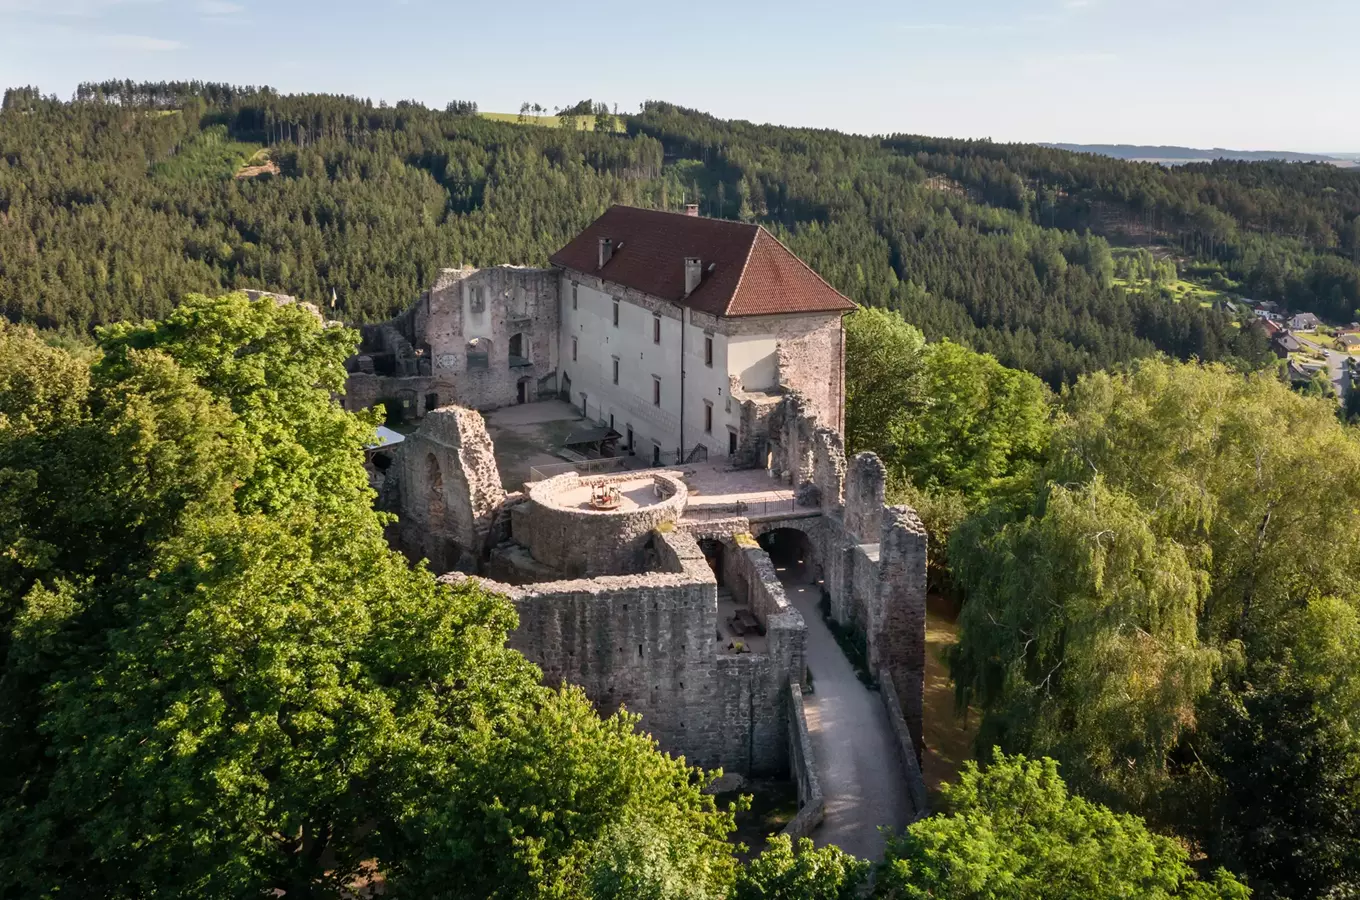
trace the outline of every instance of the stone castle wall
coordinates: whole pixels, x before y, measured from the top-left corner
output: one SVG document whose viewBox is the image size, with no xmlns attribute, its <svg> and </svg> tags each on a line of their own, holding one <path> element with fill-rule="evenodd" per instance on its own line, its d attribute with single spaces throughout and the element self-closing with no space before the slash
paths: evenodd
<svg viewBox="0 0 1360 900">
<path fill-rule="evenodd" d="M 408 555 L 428 558 L 436 573 L 452 570 L 474 571 L 482 557 L 494 519 L 505 498 L 494 456 L 494 449 L 481 416 L 467 409 L 448 407 L 431 412 L 423 426 L 399 445 L 394 464 L 400 466 L 399 535 Z"/>
<path fill-rule="evenodd" d="M 521 621 L 508 643 L 542 668 L 546 684 L 567 682 L 581 686 L 604 715 L 623 707 L 642 716 L 641 729 L 652 734 L 667 752 L 685 756 L 690 763 L 753 775 L 784 775 L 788 766 L 788 708 L 782 693 L 791 679 L 802 681 L 803 621 L 792 608 L 768 618 L 768 654 L 722 654 L 718 640 L 716 580 L 694 538 L 684 531 L 651 533 L 656 570 L 644 574 L 607 576 L 518 586 L 477 578 L 485 587 L 512 599 Z M 455 584 L 469 576 L 450 574 L 441 579 Z"/>
<path fill-rule="evenodd" d="M 454 404 L 476 409 L 491 409 L 554 396 L 557 390 L 558 274 L 555 270 L 510 266 L 442 270 L 435 283 L 413 306 L 388 322 L 363 327 L 360 355 L 351 363 L 345 398 L 346 409 L 365 409 L 380 401 L 398 404 L 407 420 L 420 418 L 439 406 Z"/>
<path fill-rule="evenodd" d="M 800 504 L 812 514 L 753 524 L 756 534 L 787 528 L 804 532 L 813 550 L 815 568 L 821 572 L 833 619 L 863 631 L 871 671 L 891 671 L 906 723 L 921 748 L 925 656 L 926 532 L 916 512 L 905 506 L 884 507 L 886 472 L 875 454 L 861 453 L 847 464 L 839 434 L 821 424 L 811 403 L 794 393 L 781 399 L 768 415 L 766 455 L 771 473 L 793 487 Z"/>
<path fill-rule="evenodd" d="M 668 473 L 651 474 L 659 499 L 655 504 L 630 510 L 604 511 L 561 506 L 557 498 L 566 493 L 596 486 L 639 481 L 638 473 L 583 477 L 573 472 L 532 484 L 528 491 L 529 503 L 515 510 L 513 517 L 513 531 L 516 541 L 529 549 L 534 559 L 571 577 L 590 577 L 640 572 L 645 564 L 645 546 L 652 530 L 664 523 L 674 523 L 684 512 L 689 492 L 683 482 Z"/>
</svg>

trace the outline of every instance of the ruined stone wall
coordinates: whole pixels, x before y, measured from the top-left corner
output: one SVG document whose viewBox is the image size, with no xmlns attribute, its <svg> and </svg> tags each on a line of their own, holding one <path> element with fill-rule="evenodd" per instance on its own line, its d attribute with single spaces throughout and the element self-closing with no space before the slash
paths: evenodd
<svg viewBox="0 0 1360 900">
<path fill-rule="evenodd" d="M 652 505 L 629 510 L 603 511 L 559 505 L 558 497 L 565 493 L 595 486 L 639 481 L 638 473 L 584 477 L 573 472 L 535 483 L 528 489 L 529 505 L 513 515 L 513 540 L 528 548 L 536 560 L 571 577 L 589 577 L 640 572 L 645 564 L 644 550 L 651 531 L 663 523 L 673 523 L 683 515 L 689 493 L 683 482 L 667 473 L 654 473 L 650 476 L 662 498 Z"/>
<path fill-rule="evenodd" d="M 874 453 L 865 452 L 856 455 L 849 463 L 845 484 L 845 504 L 844 521 L 846 530 L 860 543 L 876 543 L 880 540 L 883 511 L 885 507 L 886 471 L 880 459 Z"/>
<path fill-rule="evenodd" d="M 806 398 L 810 411 L 821 423 L 839 432 L 844 432 L 844 327 L 839 313 L 720 320 L 722 332 L 728 335 L 773 334 L 777 342 L 776 353 L 779 385 L 787 392 L 797 392 Z"/>
<path fill-rule="evenodd" d="M 783 776 L 790 766 L 788 739 L 790 710 L 786 694 L 789 681 L 802 682 L 806 630 L 801 617 L 782 597 L 765 601 L 767 653 L 730 654 L 722 650 L 718 638 L 716 581 L 694 537 L 683 530 L 649 534 L 654 569 L 646 573 L 517 585 L 478 578 L 485 587 L 511 598 L 521 621 L 508 643 L 542 668 L 546 684 L 566 682 L 580 685 L 606 716 L 622 705 L 642 716 L 641 729 L 652 734 L 666 752 L 684 755 L 691 763 L 749 775 Z M 756 559 L 753 570 L 775 575 L 766 557 L 763 568 Z M 754 580 L 769 592 L 769 580 L 761 574 Z M 467 577 L 455 572 L 442 580 L 457 582 Z"/>
<path fill-rule="evenodd" d="M 434 375 L 452 385 L 452 402 L 479 409 L 492 409 L 519 403 L 519 383 L 526 383 L 526 402 L 539 399 L 542 385 L 544 399 L 556 392 L 558 309 L 558 276 L 556 270 L 501 266 L 484 269 L 443 269 L 429 293 L 428 312 L 416 321 L 432 354 Z M 469 367 L 469 343 L 476 339 L 490 341 L 487 368 Z M 520 337 L 518 359 L 511 359 L 511 343 L 516 334 Z M 511 365 L 526 360 L 529 365 Z"/>
<path fill-rule="evenodd" d="M 765 628 L 765 652 L 719 657 L 718 677 L 723 718 L 733 723 L 723 755 L 756 774 L 780 775 L 790 766 L 788 736 L 790 708 L 783 693 L 790 682 L 801 684 L 806 678 L 806 624 L 797 609 L 788 601 L 769 556 L 760 547 L 747 545 L 750 535 L 739 535 L 724 541 L 723 566 L 724 582 L 739 601 L 745 601 Z"/>
<path fill-rule="evenodd" d="M 695 540 L 686 533 L 654 534 L 659 572 L 516 586 L 479 579 L 486 587 L 512 599 L 521 621 L 508 643 L 542 668 L 546 684 L 555 685 L 564 681 L 582 686 L 605 716 L 623 705 L 642 716 L 641 729 L 654 735 L 666 751 L 684 755 L 692 764 L 732 766 L 722 748 L 731 743 L 723 733 L 735 726 L 721 717 L 717 681 L 717 615 L 716 582 Z"/>
<path fill-rule="evenodd" d="M 927 543 L 926 529 L 915 511 L 904 505 L 885 509 L 879 551 L 879 586 L 871 612 L 869 663 L 872 672 L 884 667 L 891 672 L 905 719 L 917 743 L 918 755 L 922 749 L 923 701 L 925 666 L 926 561 Z"/>
<path fill-rule="evenodd" d="M 879 671 L 880 694 L 894 737 L 898 756 L 911 805 L 910 821 L 914 822 L 929 815 L 926 787 L 918 756 L 919 743 L 905 720 L 898 695 L 890 672 L 885 669 Z"/>
<path fill-rule="evenodd" d="M 415 559 L 427 558 L 436 573 L 452 570 L 474 571 L 483 555 L 489 533 L 505 494 L 494 458 L 493 445 L 479 413 L 458 407 L 445 407 L 430 414 L 418 430 L 401 444 L 393 465 L 400 467 L 399 535 L 404 550 Z"/>
<path fill-rule="evenodd" d="M 801 685 L 795 682 L 788 684 L 790 773 L 797 787 L 799 812 L 781 832 L 795 840 L 809 836 L 824 819 L 825 799 L 818 775 L 816 761 L 805 714 Z"/>
<path fill-rule="evenodd" d="M 555 270 L 500 266 L 486 269 L 467 268 L 442 270 L 433 286 L 408 309 L 388 322 L 363 327 L 362 353 L 350 364 L 345 405 L 350 410 L 364 409 L 381 400 L 396 400 L 408 420 L 419 418 L 438 406 L 455 404 L 477 409 L 492 409 L 553 396 L 556 391 L 558 313 L 558 278 Z M 469 365 L 469 343 L 475 339 L 485 339 L 486 365 Z M 390 372 L 374 372 L 372 359 L 360 364 L 369 355 L 386 355 Z M 520 355 L 511 359 L 511 341 L 518 334 Z"/>
</svg>

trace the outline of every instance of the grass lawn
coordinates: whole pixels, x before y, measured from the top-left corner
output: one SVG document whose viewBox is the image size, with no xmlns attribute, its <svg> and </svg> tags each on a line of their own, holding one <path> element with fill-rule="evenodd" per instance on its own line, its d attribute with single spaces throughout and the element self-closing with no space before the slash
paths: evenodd
<svg viewBox="0 0 1360 900">
<path fill-rule="evenodd" d="M 947 649 L 957 642 L 957 628 L 951 611 L 944 608 L 945 604 L 932 597 L 927 608 L 926 635 L 926 666 L 924 691 L 923 736 L 926 747 L 923 757 L 923 773 L 932 809 L 938 803 L 940 784 L 955 781 L 962 764 L 973 757 L 973 743 L 980 717 L 974 712 L 962 717 L 956 713 L 953 687 L 945 660 Z"/>
<path fill-rule="evenodd" d="M 484 118 L 514 124 L 534 125 L 542 127 L 559 128 L 563 127 L 560 116 L 535 116 L 530 114 L 522 121 L 518 113 L 507 113 L 481 112 L 477 114 Z M 593 116 L 578 116 L 577 121 L 577 130 L 584 130 L 591 131 L 595 130 L 595 121 Z M 615 132 L 622 132 L 626 130 L 621 120 L 616 118 Z"/>
</svg>

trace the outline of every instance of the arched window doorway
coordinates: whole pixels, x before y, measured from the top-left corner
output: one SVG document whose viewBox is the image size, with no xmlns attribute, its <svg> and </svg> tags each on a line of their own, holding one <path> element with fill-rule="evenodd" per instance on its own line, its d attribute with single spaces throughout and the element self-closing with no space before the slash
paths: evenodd
<svg viewBox="0 0 1360 900">
<path fill-rule="evenodd" d="M 812 541 L 806 533 L 794 528 L 778 528 L 759 535 L 758 542 L 770 557 L 781 580 L 787 583 L 816 584 L 823 580 L 822 568 Z"/>
</svg>

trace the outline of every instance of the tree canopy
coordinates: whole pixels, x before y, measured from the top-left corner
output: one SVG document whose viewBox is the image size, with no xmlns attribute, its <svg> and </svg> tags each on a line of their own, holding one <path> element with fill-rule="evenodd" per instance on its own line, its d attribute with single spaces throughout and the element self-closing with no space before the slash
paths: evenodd
<svg viewBox="0 0 1360 900">
<path fill-rule="evenodd" d="M 698 771 L 659 753 L 626 713 L 601 721 L 578 689 L 540 687 L 538 671 L 504 643 L 516 619 L 509 601 L 471 586 L 449 588 L 387 548 L 362 467 L 361 445 L 372 438 L 372 419 L 344 412 L 330 399 L 358 336 L 303 307 L 231 294 L 214 300 L 190 295 L 166 320 L 106 329 L 92 362 L 49 347 L 28 330 L 10 325 L 0 335 L 0 651 L 0 752 L 5 757 L 0 834 L 7 849 L 3 893 L 25 895 L 233 897 L 275 888 L 294 896 L 340 896 L 346 887 L 380 876 L 396 896 L 587 897 L 588 876 L 620 830 L 645 820 L 688 881 L 724 889 L 731 881 L 730 814 L 717 812 Z"/>
<path fill-rule="evenodd" d="M 1246 376 L 1218 367 L 1143 360 L 1124 372 L 1092 374 L 1065 392 L 1042 487 L 1029 510 L 986 508 L 954 531 L 949 556 L 967 598 L 960 620 L 960 641 L 952 666 L 959 696 L 985 713 L 980 744 L 1056 757 L 1078 789 L 1174 829 L 1213 851 L 1215 860 L 1247 874 L 1265 896 L 1317 895 L 1354 889 L 1360 878 L 1354 825 L 1360 812 L 1355 662 L 1360 655 L 1356 589 L 1360 551 L 1360 435 L 1338 421 L 1334 404 L 1298 395 L 1268 376 Z"/>
<path fill-rule="evenodd" d="M 1084 900 L 1095 897 L 1175 898 L 1246 900 L 1250 892 L 1226 871 L 1219 868 L 1208 882 L 1197 879 L 1184 849 L 1167 838 L 1150 833 L 1138 818 L 1120 814 L 1068 793 L 1053 759 L 1033 760 L 996 754 L 984 770 L 969 761 L 957 782 L 942 787 L 946 811 L 917 822 L 890 842 L 878 882 L 878 895 L 893 900 L 1007 900 Z"/>
</svg>

